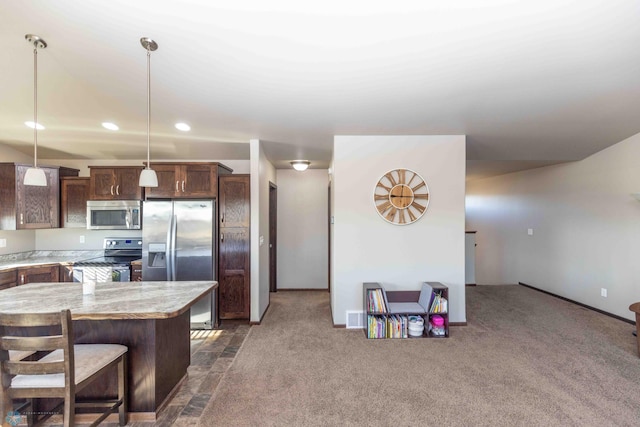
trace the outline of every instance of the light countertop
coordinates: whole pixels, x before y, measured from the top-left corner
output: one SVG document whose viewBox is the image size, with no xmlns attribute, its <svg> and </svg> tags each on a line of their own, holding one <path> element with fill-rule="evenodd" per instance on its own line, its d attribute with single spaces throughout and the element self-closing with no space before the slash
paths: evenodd
<svg viewBox="0 0 640 427">
<path fill-rule="evenodd" d="M 104 251 L 99 250 L 93 251 L 34 251 L 5 255 L 0 255 L 0 271 L 16 268 L 54 264 L 72 264 L 76 262 L 103 256 Z"/>
<path fill-rule="evenodd" d="M 10 313 L 43 312 L 54 312 L 67 308 L 71 309 L 72 319 L 77 320 L 159 319 L 175 317 L 185 312 L 196 302 L 207 295 L 219 285 L 216 281 L 173 281 L 151 282 L 144 281 L 140 282 L 100 282 L 96 284 L 95 295 L 82 295 L 82 283 L 73 282 L 61 283 L 32 283 L 3 290 L 0 302 L 0 312 Z"/>
</svg>

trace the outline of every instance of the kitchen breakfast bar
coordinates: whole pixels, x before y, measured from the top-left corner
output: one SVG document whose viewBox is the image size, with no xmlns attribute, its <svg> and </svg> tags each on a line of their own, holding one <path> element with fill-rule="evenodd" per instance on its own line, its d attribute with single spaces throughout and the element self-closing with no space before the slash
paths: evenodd
<svg viewBox="0 0 640 427">
<path fill-rule="evenodd" d="M 154 421 L 159 411 L 164 407 L 186 375 L 190 360 L 190 307 L 198 301 L 216 291 L 218 284 L 214 281 L 179 281 L 143 282 L 119 282 L 97 283 L 94 294 L 82 295 L 82 283 L 33 283 L 2 290 L 0 294 L 0 313 L 52 312 L 70 308 L 72 317 L 75 343 L 117 343 L 128 346 L 128 383 L 129 397 L 128 408 L 130 421 Z M 84 390 L 81 396 L 100 396 L 113 393 L 116 387 L 115 375 L 110 375 L 97 387 Z"/>
</svg>

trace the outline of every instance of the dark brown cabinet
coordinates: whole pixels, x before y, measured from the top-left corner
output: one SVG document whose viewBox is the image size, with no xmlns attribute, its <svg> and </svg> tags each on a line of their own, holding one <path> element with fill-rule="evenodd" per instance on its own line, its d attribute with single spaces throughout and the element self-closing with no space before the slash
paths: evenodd
<svg viewBox="0 0 640 427">
<path fill-rule="evenodd" d="M 131 264 L 131 277 L 130 281 L 133 281 L 138 282 L 142 281 L 142 265 L 141 261 L 133 261 Z"/>
<path fill-rule="evenodd" d="M 249 175 L 226 175 L 220 177 L 219 182 L 219 276 L 219 311 L 221 319 L 248 319 L 250 315 L 250 186 Z"/>
<path fill-rule="evenodd" d="M 73 282 L 73 266 L 71 265 L 60 265 L 59 268 L 59 277 L 58 275 L 59 282 Z"/>
<path fill-rule="evenodd" d="M 22 285 L 35 282 L 59 282 L 59 266 L 58 264 L 55 265 L 45 266 L 17 268 L 18 278 L 18 285 Z"/>
<path fill-rule="evenodd" d="M 142 187 L 138 186 L 139 177 L 143 167 L 129 166 L 120 167 L 104 166 L 89 166 L 90 170 L 90 200 L 142 200 L 143 196 Z"/>
<path fill-rule="evenodd" d="M 26 186 L 23 183 L 26 172 L 31 165 L 27 165 L 11 163 L 0 163 L 0 229 L 9 230 L 55 228 L 59 227 L 59 167 L 40 166 L 45 173 L 48 185 L 46 187 Z"/>
<path fill-rule="evenodd" d="M 17 285 L 17 272 L 15 269 L 13 269 L 0 272 L 0 290 L 9 288 Z"/>
<path fill-rule="evenodd" d="M 90 178 L 86 177 L 61 177 L 60 182 L 61 191 L 60 204 L 60 213 L 61 227 L 66 228 L 86 228 L 87 224 L 86 220 L 87 210 L 87 200 L 89 200 L 90 184 Z"/>
<path fill-rule="evenodd" d="M 158 187 L 152 188 L 146 188 L 146 198 L 217 198 L 217 189 L 218 176 L 232 173 L 231 169 L 221 164 L 213 162 L 209 163 L 189 162 L 191 163 L 172 163 L 160 162 L 158 163 L 152 163 L 151 167 L 155 170 L 158 178 Z"/>
</svg>

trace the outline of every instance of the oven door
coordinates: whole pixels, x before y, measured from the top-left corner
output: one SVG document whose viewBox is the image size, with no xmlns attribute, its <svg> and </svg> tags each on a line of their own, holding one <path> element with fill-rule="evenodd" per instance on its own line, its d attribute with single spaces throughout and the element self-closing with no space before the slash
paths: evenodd
<svg viewBox="0 0 640 427">
<path fill-rule="evenodd" d="M 126 282 L 130 281 L 131 273 L 129 266 L 73 266 L 73 282 L 83 282 L 83 279 L 91 280 L 95 280 L 98 282 Z"/>
</svg>

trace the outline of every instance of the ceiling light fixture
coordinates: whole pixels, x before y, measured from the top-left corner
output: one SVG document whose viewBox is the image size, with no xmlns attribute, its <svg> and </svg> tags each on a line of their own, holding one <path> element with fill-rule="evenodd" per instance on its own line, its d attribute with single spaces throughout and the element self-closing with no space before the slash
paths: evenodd
<svg viewBox="0 0 640 427">
<path fill-rule="evenodd" d="M 147 161 L 146 168 L 141 172 L 139 180 L 139 187 L 158 187 L 158 181 L 156 172 L 151 168 L 150 161 L 150 52 L 157 50 L 158 46 L 156 42 L 149 38 L 144 37 L 139 40 L 147 52 Z"/>
<path fill-rule="evenodd" d="M 300 171 L 304 171 L 309 167 L 310 163 L 310 161 L 306 160 L 295 160 L 290 162 L 290 163 L 295 170 Z"/>
<path fill-rule="evenodd" d="M 24 37 L 29 43 L 33 44 L 34 48 L 33 52 L 34 56 L 34 119 L 32 124 L 34 131 L 34 165 L 32 168 L 28 168 L 25 174 L 23 184 L 29 186 L 47 186 L 47 179 L 44 170 L 43 170 L 37 166 L 37 132 L 39 128 L 41 128 L 37 121 L 37 48 L 46 48 L 47 46 L 46 42 L 36 35 L 28 34 Z"/>
<path fill-rule="evenodd" d="M 175 126 L 178 130 L 184 131 L 186 132 L 191 130 L 191 128 L 188 124 L 180 122 L 181 123 L 176 123 Z"/>
<path fill-rule="evenodd" d="M 119 128 L 116 124 L 109 122 L 103 122 L 102 125 L 105 128 L 109 130 L 115 131 L 119 130 Z"/>
</svg>

